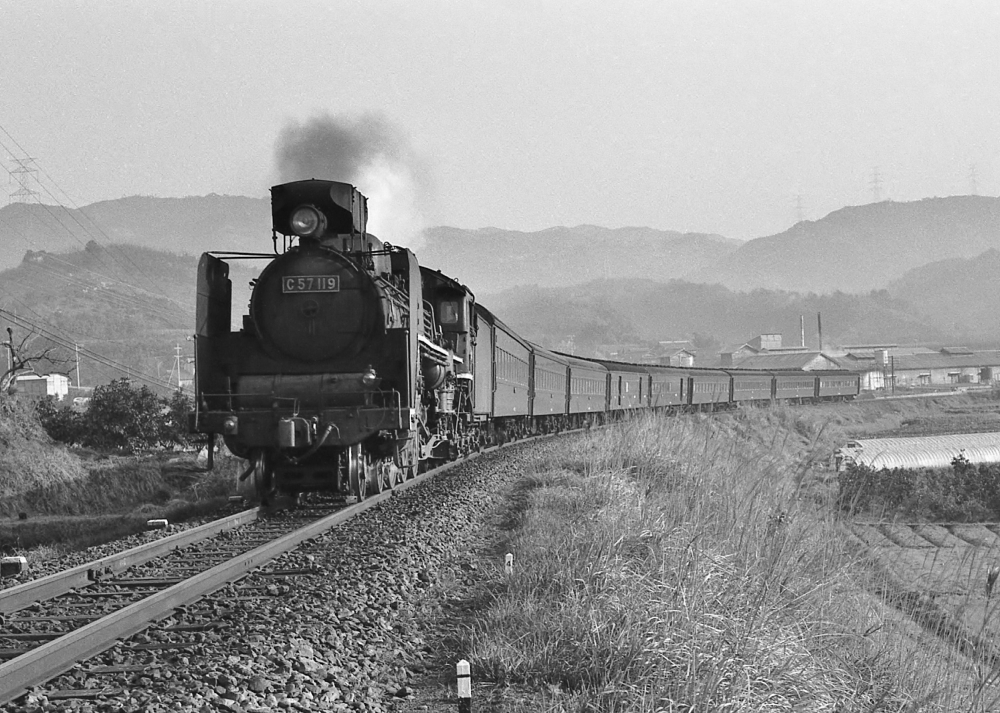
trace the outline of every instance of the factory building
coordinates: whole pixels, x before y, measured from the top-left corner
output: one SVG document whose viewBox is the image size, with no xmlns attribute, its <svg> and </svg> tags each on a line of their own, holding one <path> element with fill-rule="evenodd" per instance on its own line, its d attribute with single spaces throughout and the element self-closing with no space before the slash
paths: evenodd
<svg viewBox="0 0 1000 713">
<path fill-rule="evenodd" d="M 962 347 L 948 347 L 935 351 L 922 348 L 900 349 L 888 346 L 874 349 L 870 352 L 855 348 L 837 359 L 843 367 L 862 374 L 861 389 L 872 391 L 896 388 L 929 388 L 952 389 L 962 385 L 992 386 L 1000 381 L 1000 350 L 973 350 Z"/>
</svg>

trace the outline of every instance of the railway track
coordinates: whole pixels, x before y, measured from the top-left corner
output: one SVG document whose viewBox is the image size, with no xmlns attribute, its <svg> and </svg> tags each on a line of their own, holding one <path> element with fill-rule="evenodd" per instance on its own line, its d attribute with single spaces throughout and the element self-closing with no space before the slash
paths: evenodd
<svg viewBox="0 0 1000 713">
<path fill-rule="evenodd" d="M 143 631 L 155 622 L 168 619 L 174 622 L 164 630 L 174 634 L 189 634 L 194 642 L 219 626 L 216 621 L 183 621 L 186 606 L 239 580 L 283 554 L 409 488 L 469 460 L 443 465 L 380 494 L 351 505 L 325 509 L 305 508 L 268 517 L 260 510 L 248 510 L 72 569 L 0 591 L 0 706 L 13 701 L 73 668 L 76 688 L 43 691 L 48 700 L 94 697 L 112 691 L 116 677 L 134 670 L 136 664 L 82 667 L 78 665 Z M 160 649 L 184 649 L 184 641 L 151 642 L 126 646 L 132 653 Z M 309 567 L 261 573 L 274 579 L 309 574 Z M 259 595 L 233 588 L 233 597 Z"/>
</svg>

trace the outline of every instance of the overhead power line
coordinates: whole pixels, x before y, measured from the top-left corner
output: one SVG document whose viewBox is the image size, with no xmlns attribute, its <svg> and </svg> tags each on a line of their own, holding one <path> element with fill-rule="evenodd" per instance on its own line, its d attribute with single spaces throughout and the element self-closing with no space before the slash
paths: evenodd
<svg viewBox="0 0 1000 713">
<path fill-rule="evenodd" d="M 30 169 L 11 171 L 11 176 L 17 178 L 21 185 L 21 190 L 36 197 L 38 193 L 28 187 L 27 176 L 37 171 L 42 173 L 48 180 L 63 196 L 76 212 L 71 212 L 63 205 L 63 201 L 56 197 L 45 184 L 37 183 L 55 204 L 62 209 L 71 220 L 89 237 L 98 243 L 93 234 L 78 218 L 76 213 L 84 216 L 99 234 L 109 243 L 105 247 L 110 256 L 118 263 L 120 267 L 125 267 L 118 260 L 116 252 L 140 274 L 148 280 L 150 286 L 156 285 L 156 280 L 126 254 L 120 251 L 115 251 L 110 248 L 111 239 L 103 229 L 80 209 L 70 197 L 42 167 L 35 165 L 37 161 L 33 158 L 18 159 L 15 154 L 1 139 L 0 145 L 19 165 L 30 162 Z M 37 203 L 68 232 L 72 238 L 84 247 L 86 246 L 69 227 L 59 219 L 49 207 L 41 203 Z M 27 152 L 1 124 L 0 131 L 27 158 Z M 181 306 L 179 302 L 171 298 L 160 289 L 153 289 L 167 300 Z M 107 276 L 111 279 L 119 281 L 117 277 Z"/>
<path fill-rule="evenodd" d="M 0 314 L 16 325 L 31 330 L 58 345 L 73 351 L 78 350 L 81 355 L 135 379 L 151 385 L 172 390 L 177 389 L 176 385 L 151 375 L 145 374 L 131 367 L 92 351 L 81 346 L 72 340 L 68 340 L 44 327 L 0 307 Z"/>
</svg>

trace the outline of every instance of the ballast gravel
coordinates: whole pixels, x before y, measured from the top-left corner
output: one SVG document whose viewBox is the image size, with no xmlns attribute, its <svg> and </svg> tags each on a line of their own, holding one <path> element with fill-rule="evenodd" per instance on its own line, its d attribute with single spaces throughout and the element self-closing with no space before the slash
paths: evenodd
<svg viewBox="0 0 1000 713">
<path fill-rule="evenodd" d="M 220 591 L 45 686 L 46 690 L 79 689 L 121 689 L 120 693 L 64 700 L 49 699 L 41 689 L 4 710 L 43 711 L 227 711 L 250 713 L 273 711 L 390 711 L 414 694 L 414 680 L 424 678 L 431 636 L 419 629 L 413 615 L 442 570 L 463 561 L 470 546 L 502 501 L 506 486 L 522 476 L 527 464 L 570 436 L 510 446 L 455 468 L 382 503 L 275 560 L 259 572 Z M 93 677 L 82 670 L 97 666 L 139 666 L 140 669 Z M 264 577 L 267 571 L 287 574 Z M 168 631 L 179 624 L 186 631 Z"/>
<path fill-rule="evenodd" d="M 27 553 L 28 568 L 18 576 L 0 579 L 0 590 L 64 571 L 73 567 L 89 563 L 165 537 L 182 531 L 194 528 L 230 514 L 234 514 L 239 509 L 229 507 L 212 517 L 192 519 L 181 523 L 171 523 L 168 529 L 153 529 L 140 532 L 109 542 L 70 552 L 58 557 L 37 558 Z"/>
</svg>

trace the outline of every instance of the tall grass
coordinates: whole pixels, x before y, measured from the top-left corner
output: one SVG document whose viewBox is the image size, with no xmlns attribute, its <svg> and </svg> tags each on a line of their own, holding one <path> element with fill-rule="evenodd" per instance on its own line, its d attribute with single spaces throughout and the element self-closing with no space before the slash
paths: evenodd
<svg viewBox="0 0 1000 713">
<path fill-rule="evenodd" d="M 0 515 L 7 514 L 19 494 L 30 490 L 79 481 L 86 478 L 86 471 L 79 460 L 62 447 L 56 446 L 43 430 L 36 417 L 32 406 L 6 396 L 0 396 Z"/>
<path fill-rule="evenodd" d="M 948 648 L 871 595 L 879 587 L 863 579 L 880 575 L 849 551 L 842 526 L 802 492 L 818 468 L 807 433 L 780 426 L 782 414 L 751 412 L 719 419 L 640 417 L 596 433 L 533 466 L 516 493 L 509 541 L 499 544 L 515 554 L 514 574 L 493 577 L 487 611 L 479 613 L 460 644 L 480 677 L 522 691 L 519 696 L 502 697 L 501 711 L 598 711 L 951 710 L 973 686 L 974 670 L 964 659 L 955 665 Z"/>
</svg>

